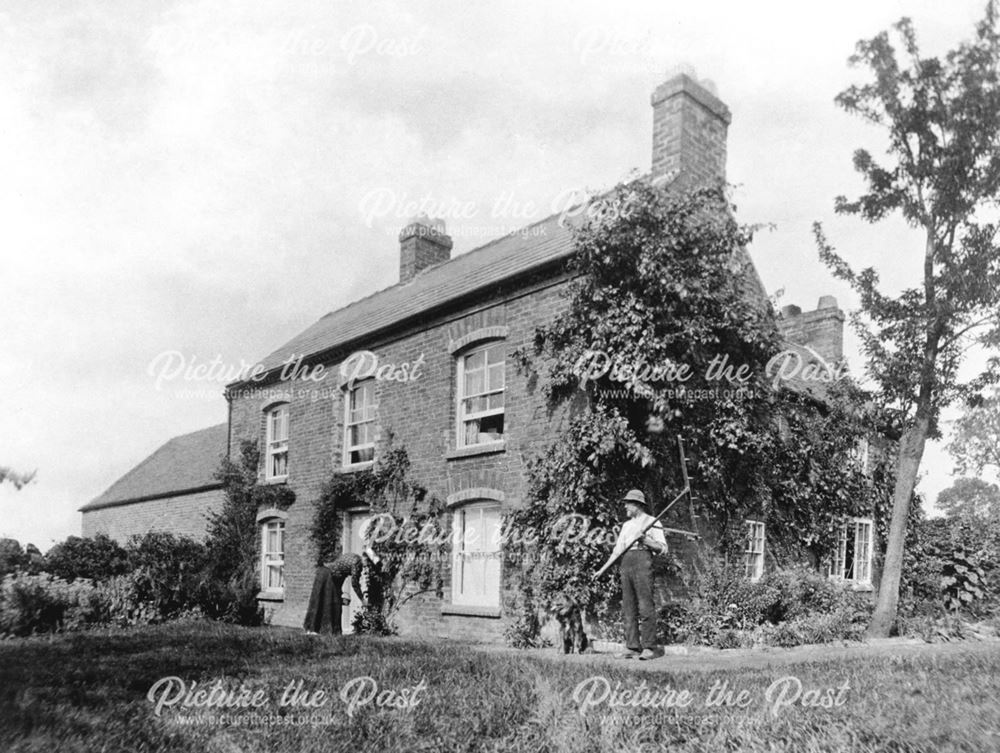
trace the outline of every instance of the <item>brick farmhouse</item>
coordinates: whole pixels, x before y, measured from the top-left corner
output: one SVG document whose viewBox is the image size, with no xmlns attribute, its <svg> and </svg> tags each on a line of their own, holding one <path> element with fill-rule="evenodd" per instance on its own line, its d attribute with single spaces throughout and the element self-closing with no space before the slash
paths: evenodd
<svg viewBox="0 0 1000 753">
<path fill-rule="evenodd" d="M 569 282 L 564 263 L 573 251 L 571 233 L 559 216 L 553 216 L 452 259 L 452 242 L 442 221 L 419 216 L 399 233 L 399 282 L 326 315 L 261 361 L 257 378 L 227 386 L 229 454 L 236 461 L 243 441 L 256 442 L 261 450 L 260 484 L 288 485 L 296 501 L 284 509 L 260 508 L 261 590 L 258 597 L 273 625 L 301 626 L 317 563 L 310 535 L 315 503 L 331 475 L 369 469 L 388 438 L 408 452 L 413 480 L 446 503 L 455 526 L 482 532 L 474 551 L 453 550 L 443 598 L 424 596 L 409 601 L 397 620 L 403 632 L 494 639 L 502 634 L 513 595 L 490 536 L 506 512 L 526 502 L 526 461 L 556 440 L 568 417 L 565 411 L 551 415 L 540 389 L 516 369 L 510 354 L 531 344 L 537 327 L 551 322 L 567 303 L 563 295 Z M 703 81 L 682 73 L 659 86 L 653 94 L 652 179 L 691 185 L 724 178 L 729 110 Z M 203 531 L 203 519 L 192 506 L 217 504 L 218 489 L 173 489 L 173 495 L 115 491 L 116 487 L 136 488 L 130 480 L 180 438 L 172 441 L 84 509 L 84 533 L 146 527 L 167 525 L 177 532 Z M 813 312 L 786 305 L 777 323 L 787 341 L 831 362 L 841 359 L 844 315 L 833 298 L 825 295 Z M 846 522 L 832 573 L 865 588 L 872 582 L 873 527 L 869 518 Z M 756 578 L 763 571 L 767 554 L 765 522 L 747 521 L 747 574 Z M 359 508 L 343 513 L 343 549 L 358 552 L 369 511 Z M 745 293 L 768 306 L 765 290 L 745 251 Z M 345 610 L 344 629 L 350 631 L 351 610 Z M 324 379 L 315 379 L 317 365 L 324 368 Z M 216 426 L 196 435 L 226 431 Z"/>
<path fill-rule="evenodd" d="M 507 511 L 526 502 L 526 460 L 553 442 L 566 422 L 566 413 L 549 414 L 543 395 L 514 366 L 510 353 L 532 343 L 536 327 L 551 322 L 566 304 L 566 260 L 573 248 L 567 225 L 556 215 L 452 259 L 452 243 L 442 222 L 424 217 L 408 223 L 399 234 L 399 282 L 327 315 L 260 362 L 267 378 L 229 385 L 231 454 L 243 440 L 257 441 L 262 449 L 261 483 L 288 484 L 297 499 L 288 509 L 259 510 L 262 539 L 262 600 L 273 623 L 294 626 L 302 623 L 317 557 L 309 539 L 314 505 L 330 475 L 368 468 L 388 436 L 408 451 L 414 480 L 447 504 L 456 526 L 483 532 L 481 547 L 489 548 L 490 535 Z M 703 83 L 683 73 L 660 85 L 653 94 L 652 177 L 692 184 L 724 178 L 729 110 Z M 453 551 L 443 600 L 432 596 L 411 600 L 399 618 L 401 629 L 423 634 L 494 638 L 501 634 L 513 595 L 495 551 Z M 787 338 L 831 361 L 841 358 L 844 316 L 832 297 L 824 297 L 814 312 L 786 306 L 778 324 Z M 863 532 L 850 528 L 839 575 L 870 581 L 871 524 Z M 748 572 L 759 575 L 765 564 L 765 524 L 748 520 Z M 357 551 L 367 510 L 346 511 L 343 526 L 343 548 Z M 747 255 L 745 290 L 766 306 L 766 293 Z M 308 380 L 308 369 L 322 364 L 327 378 L 320 382 Z M 375 377 L 353 381 L 349 376 L 370 373 Z"/>
</svg>

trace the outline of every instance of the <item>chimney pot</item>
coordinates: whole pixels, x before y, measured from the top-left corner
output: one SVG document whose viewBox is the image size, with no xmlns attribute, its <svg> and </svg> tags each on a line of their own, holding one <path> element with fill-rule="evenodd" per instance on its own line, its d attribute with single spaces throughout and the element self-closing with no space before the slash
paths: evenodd
<svg viewBox="0 0 1000 753">
<path fill-rule="evenodd" d="M 653 109 L 652 178 L 667 181 L 677 180 L 683 189 L 720 183 L 725 181 L 726 145 L 728 127 L 731 121 L 730 109 L 716 95 L 714 82 L 699 81 L 692 68 L 684 67 L 657 88 L 650 97 Z"/>
<path fill-rule="evenodd" d="M 819 353 L 822 358 L 831 362 L 840 360 L 843 356 L 843 330 L 845 318 L 844 313 L 836 306 L 836 299 L 832 296 L 822 296 L 819 301 L 819 305 L 816 310 L 804 312 L 797 306 L 787 305 L 782 308 L 782 317 L 777 322 L 779 331 L 785 340 L 801 346 L 807 346 Z"/>
<path fill-rule="evenodd" d="M 410 219 L 400 232 L 399 236 L 400 248 L 400 283 L 406 283 L 427 267 L 449 260 L 453 243 L 451 237 L 446 234 L 444 220 L 439 218 L 429 218 L 425 213 Z"/>
</svg>

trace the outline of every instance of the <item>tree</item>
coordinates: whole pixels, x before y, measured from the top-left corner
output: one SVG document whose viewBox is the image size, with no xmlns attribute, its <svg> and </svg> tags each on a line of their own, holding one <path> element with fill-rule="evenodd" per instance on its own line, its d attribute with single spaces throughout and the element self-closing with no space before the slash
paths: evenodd
<svg viewBox="0 0 1000 753">
<path fill-rule="evenodd" d="M 940 58 L 921 57 L 911 20 L 904 18 L 893 27 L 902 47 L 901 63 L 887 31 L 859 44 L 849 63 L 869 67 L 874 80 L 847 88 L 835 100 L 841 108 L 883 129 L 888 139 L 888 160 L 883 166 L 866 150 L 855 151 L 854 165 L 864 178 L 867 191 L 853 202 L 838 196 L 835 211 L 876 222 L 897 211 L 923 236 L 923 252 L 914 261 L 921 283 L 894 295 L 881 290 L 879 275 L 872 267 L 857 272 L 829 245 L 818 222 L 814 229 L 821 259 L 859 294 L 862 309 L 851 317 L 861 338 L 869 373 L 878 384 L 887 403 L 899 411 L 903 431 L 899 442 L 892 514 L 876 608 L 867 635 L 887 637 L 895 621 L 909 507 L 927 437 L 937 437 L 940 408 L 959 399 L 969 399 L 997 380 L 998 358 L 991 358 L 987 369 L 972 380 L 960 382 L 957 372 L 967 348 L 977 343 L 990 348 L 1000 344 L 1000 255 L 996 243 L 997 225 L 984 219 L 984 211 L 996 206 L 1000 182 L 1000 42 L 995 1 L 991 0 L 973 38 Z"/>
<path fill-rule="evenodd" d="M 1000 518 L 1000 486 L 974 478 L 961 478 L 938 494 L 936 505 L 949 517 L 965 517 L 983 520 L 991 518 Z"/>
<path fill-rule="evenodd" d="M 970 408 L 955 424 L 952 441 L 948 446 L 949 451 L 955 459 L 958 472 L 980 474 L 988 467 L 992 467 L 1000 474 L 1000 389 Z"/>
<path fill-rule="evenodd" d="M 15 488 L 19 490 L 33 481 L 36 475 L 35 471 L 28 473 L 23 473 L 17 472 L 8 467 L 0 466 L 0 484 L 6 481 L 13 484 Z"/>
<path fill-rule="evenodd" d="M 256 598 L 258 587 L 259 532 L 256 517 L 258 504 L 254 496 L 257 485 L 257 476 L 260 453 L 255 442 L 243 441 L 238 463 L 225 456 L 215 477 L 224 484 L 225 499 L 222 508 L 208 515 L 206 547 L 207 551 L 207 575 L 218 590 L 216 612 L 224 619 L 242 624 L 258 624 L 262 617 Z"/>
<path fill-rule="evenodd" d="M 0 578 L 9 573 L 16 572 L 27 564 L 27 557 L 20 544 L 17 540 L 10 538 L 0 538 Z"/>
</svg>

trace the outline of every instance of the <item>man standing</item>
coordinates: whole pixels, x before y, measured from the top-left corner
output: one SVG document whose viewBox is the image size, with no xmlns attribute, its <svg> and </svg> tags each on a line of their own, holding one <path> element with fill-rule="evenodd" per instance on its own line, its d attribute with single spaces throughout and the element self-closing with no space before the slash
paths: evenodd
<svg viewBox="0 0 1000 753">
<path fill-rule="evenodd" d="M 657 626 L 653 590 L 652 553 L 666 553 L 668 547 L 661 526 L 656 522 L 646 533 L 640 534 L 647 525 L 655 520 L 651 515 L 643 492 L 633 488 L 623 498 L 629 518 L 623 525 L 612 553 L 612 557 L 624 551 L 620 563 L 623 615 L 626 644 L 626 650 L 620 658 L 648 660 L 663 656 L 663 649 L 657 646 L 656 639 Z"/>
</svg>

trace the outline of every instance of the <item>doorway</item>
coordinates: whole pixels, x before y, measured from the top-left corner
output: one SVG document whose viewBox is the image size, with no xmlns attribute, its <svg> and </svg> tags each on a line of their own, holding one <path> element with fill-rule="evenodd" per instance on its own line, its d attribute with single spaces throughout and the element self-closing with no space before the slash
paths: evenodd
<svg viewBox="0 0 1000 753">
<path fill-rule="evenodd" d="M 366 508 L 346 511 L 343 532 L 343 552 L 361 554 L 364 547 L 361 534 L 366 524 L 372 517 L 370 511 Z M 342 630 L 344 634 L 353 633 L 353 624 L 354 616 L 361 611 L 362 606 L 357 596 L 353 591 L 350 576 L 344 581 L 342 594 L 350 599 L 350 603 L 342 611 Z M 363 591 L 366 586 L 365 577 L 363 573 L 361 584 Z"/>
</svg>

